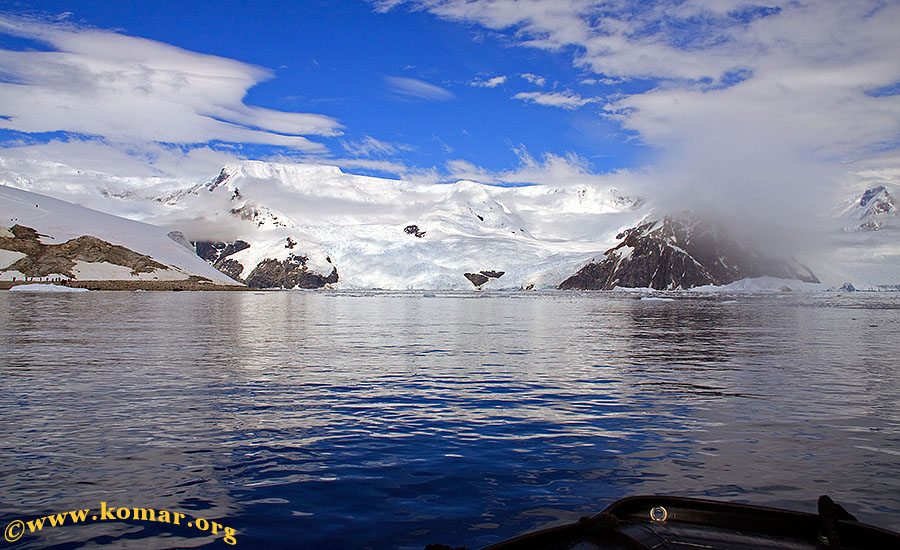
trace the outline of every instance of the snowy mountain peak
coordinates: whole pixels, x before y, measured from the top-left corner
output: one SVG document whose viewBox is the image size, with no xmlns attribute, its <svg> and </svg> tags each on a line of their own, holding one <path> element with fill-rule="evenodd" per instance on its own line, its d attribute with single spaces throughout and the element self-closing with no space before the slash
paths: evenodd
<svg viewBox="0 0 900 550">
<path fill-rule="evenodd" d="M 877 185 L 866 189 L 858 199 L 854 199 L 844 210 L 842 217 L 852 221 L 855 225 L 851 230 L 862 231 L 875 231 L 898 225 L 898 212 L 896 199 L 886 185 Z"/>
</svg>

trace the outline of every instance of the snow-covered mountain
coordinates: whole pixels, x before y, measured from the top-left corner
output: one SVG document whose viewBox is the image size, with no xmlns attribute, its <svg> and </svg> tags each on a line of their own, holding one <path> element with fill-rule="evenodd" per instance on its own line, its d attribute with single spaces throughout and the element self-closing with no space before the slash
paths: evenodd
<svg viewBox="0 0 900 550">
<path fill-rule="evenodd" d="M 614 189 L 529 187 L 503 188 L 466 181 L 443 185 L 423 184 L 346 174 L 334 167 L 249 162 L 225 168 L 209 182 L 158 197 L 167 225 L 182 227 L 204 251 L 216 246 L 227 255 L 213 254 L 215 263 L 253 284 L 253 270 L 269 259 L 283 263 L 301 257 L 309 271 L 326 279 L 335 272 L 341 288 L 434 289 L 473 289 L 465 273 L 504 272 L 483 285 L 493 288 L 550 288 L 583 264 L 616 233 L 645 214 L 638 200 L 623 196 Z"/>
<path fill-rule="evenodd" d="M 85 280 L 184 280 L 199 277 L 218 283 L 233 284 L 231 280 L 198 257 L 187 242 L 178 243 L 179 235 L 162 228 L 103 213 L 49 197 L 6 186 L 0 187 L 0 280 L 22 280 L 26 277 L 55 277 Z"/>
<path fill-rule="evenodd" d="M 0 184 L 46 193 L 161 227 L 161 234 L 179 230 L 198 254 L 232 278 L 259 287 L 276 286 L 314 288 L 325 285 L 347 289 L 391 289 L 554 288 L 593 261 L 596 265 L 617 256 L 617 270 L 623 265 L 625 232 L 664 219 L 663 213 L 641 198 L 597 183 L 560 186 L 497 187 L 464 180 L 449 184 L 430 184 L 353 175 L 331 166 L 248 162 L 228 166 L 201 182 L 166 178 L 127 178 L 48 163 L 0 160 Z M 830 287 L 851 281 L 857 288 L 900 283 L 900 243 L 890 238 L 892 224 L 882 223 L 879 231 L 838 231 L 824 235 L 815 256 L 801 258 L 811 269 L 792 272 L 775 260 L 760 263 L 777 269 L 735 268 L 742 265 L 732 246 L 704 244 L 707 249 L 732 251 L 712 258 L 706 273 L 717 273 L 716 261 L 735 272 L 725 278 L 709 277 L 673 286 L 691 286 L 735 280 L 733 276 L 796 277 L 810 271 Z M 873 215 L 882 221 L 894 214 L 890 186 L 857 194 L 833 214 L 838 220 L 850 220 L 855 228 Z M 743 256 L 772 259 L 774 251 L 743 249 Z M 655 286 L 639 278 L 618 278 L 619 284 Z M 655 226 L 644 232 L 650 243 Z"/>
<path fill-rule="evenodd" d="M 875 231 L 887 228 L 894 229 L 900 229 L 900 210 L 898 210 L 897 190 L 892 186 L 878 185 L 866 189 L 860 196 L 849 201 L 845 206 L 840 214 L 841 218 L 848 221 L 848 230 L 855 231 Z"/>
</svg>

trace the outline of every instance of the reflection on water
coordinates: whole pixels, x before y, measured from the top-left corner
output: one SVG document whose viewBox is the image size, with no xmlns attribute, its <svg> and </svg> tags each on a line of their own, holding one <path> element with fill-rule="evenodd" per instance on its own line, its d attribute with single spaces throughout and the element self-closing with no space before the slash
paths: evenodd
<svg viewBox="0 0 900 550">
<path fill-rule="evenodd" d="M 414 294 L 274 292 L 256 293 L 94 293 L 56 296 L 0 293 L 0 493 L 0 520 L 27 519 L 106 503 L 181 511 L 238 529 L 239 545 L 303 548 L 421 548 L 434 541 L 479 547 L 531 529 L 593 513 L 619 497 L 641 493 L 670 493 L 813 510 L 816 496 L 828 493 L 865 521 L 900 530 L 900 478 L 895 471 L 900 451 L 900 388 L 895 363 L 900 331 L 900 295 L 829 294 L 713 297 L 674 295 L 675 301 L 643 301 L 617 293 L 439 294 L 429 298 Z M 21 547 L 75 544 L 160 548 L 225 544 L 220 538 L 178 527 L 137 522 L 90 522 L 85 526 L 52 528 L 21 538 Z"/>
</svg>

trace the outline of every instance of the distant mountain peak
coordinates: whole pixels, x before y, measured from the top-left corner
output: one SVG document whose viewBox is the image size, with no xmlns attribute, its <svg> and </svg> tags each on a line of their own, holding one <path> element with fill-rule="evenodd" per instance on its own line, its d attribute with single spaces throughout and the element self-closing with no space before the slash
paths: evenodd
<svg viewBox="0 0 900 550">
<path fill-rule="evenodd" d="M 879 231 L 889 224 L 893 224 L 898 217 L 897 201 L 894 196 L 885 185 L 878 185 L 867 188 L 860 197 L 846 208 L 843 217 L 854 220 L 855 226 L 851 230 L 862 231 Z"/>
</svg>

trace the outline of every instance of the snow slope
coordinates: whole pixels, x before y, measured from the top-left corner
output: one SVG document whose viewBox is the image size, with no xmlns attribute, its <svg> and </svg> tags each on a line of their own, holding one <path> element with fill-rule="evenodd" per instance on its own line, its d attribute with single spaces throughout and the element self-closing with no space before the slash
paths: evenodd
<svg viewBox="0 0 900 550">
<path fill-rule="evenodd" d="M 185 279 L 192 275 L 198 275 L 222 283 L 234 283 L 201 259 L 192 251 L 168 237 L 168 230 L 104 213 L 42 195 L 6 186 L 0 186 L 0 226 L 7 228 L 17 224 L 34 229 L 43 235 L 41 242 L 48 244 L 60 244 L 83 235 L 89 235 L 148 256 L 171 268 L 134 276 L 129 269 L 107 263 L 93 263 L 79 262 L 76 268 L 76 277 L 80 279 Z M 1 267 L 8 267 L 22 255 L 6 250 L 0 260 Z M 0 272 L 0 278 L 10 279 L 14 276 L 21 278 L 23 274 L 15 272 Z"/>
<path fill-rule="evenodd" d="M 159 214 L 165 225 L 183 227 L 191 239 L 245 240 L 252 246 L 229 257 L 245 266 L 244 276 L 264 258 L 284 259 L 289 253 L 308 256 L 310 268 L 326 275 L 336 266 L 340 277 L 339 288 L 432 289 L 472 289 L 464 273 L 485 270 L 503 271 L 505 275 L 488 283 L 491 288 L 553 287 L 599 251 L 609 247 L 617 232 L 645 214 L 633 201 L 609 189 L 525 187 L 501 188 L 465 181 L 443 185 L 421 184 L 346 174 L 336 167 L 249 162 L 227 167 L 211 182 L 159 198 L 166 209 Z M 414 225 L 421 238 L 404 230 Z"/>
</svg>

